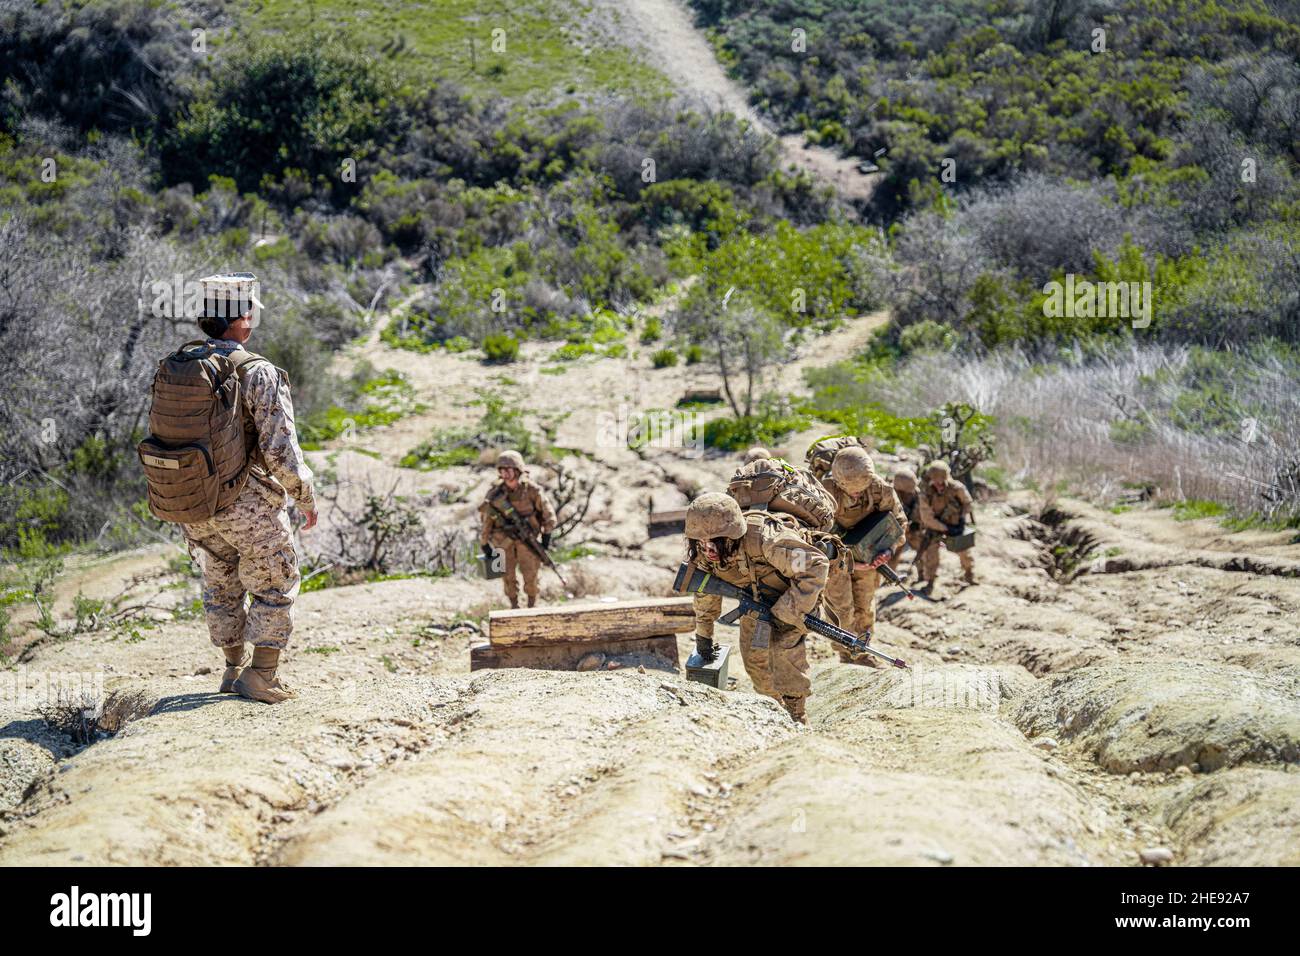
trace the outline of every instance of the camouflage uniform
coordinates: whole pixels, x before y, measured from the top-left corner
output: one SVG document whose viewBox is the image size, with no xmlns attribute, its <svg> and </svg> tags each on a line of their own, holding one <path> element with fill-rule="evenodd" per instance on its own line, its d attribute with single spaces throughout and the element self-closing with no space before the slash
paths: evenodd
<svg viewBox="0 0 1300 956">
<path fill-rule="evenodd" d="M 553 507 L 542 488 L 522 473 L 514 490 L 507 489 L 504 480 L 499 480 L 492 485 L 479 509 L 482 520 L 480 543 L 492 545 L 496 552 L 495 560 L 504 555 L 504 591 L 512 607 L 518 607 L 518 585 L 516 569 L 522 574 L 528 607 L 534 606 L 538 595 L 538 576 L 541 560 L 527 544 L 511 536 L 500 521 L 491 502 L 499 495 L 524 518 L 536 537 L 554 531 L 557 521 Z"/>
<path fill-rule="evenodd" d="M 905 527 L 906 545 L 912 548 L 919 558 L 923 542 L 923 531 L 919 518 L 920 497 L 918 493 L 916 484 L 913 480 L 911 491 L 900 488 L 897 476 L 894 478 L 894 492 L 907 518 Z M 896 570 L 901 559 L 903 548 L 896 549 L 889 562 L 890 567 Z"/>
<path fill-rule="evenodd" d="M 851 569 L 848 574 L 833 574 L 827 586 L 827 605 L 842 626 L 860 635 L 873 630 L 875 623 L 875 596 L 880 580 L 879 571 L 847 555 Z M 901 528 L 906 528 L 907 519 L 891 485 L 878 475 L 872 474 L 865 489 L 856 495 L 850 494 L 829 475 L 821 481 L 836 503 L 836 525 L 843 531 L 850 530 L 866 517 L 880 511 L 890 511 Z M 856 659 L 847 649 L 837 648 L 843 661 L 863 660 L 866 655 Z"/>
<path fill-rule="evenodd" d="M 756 691 L 779 701 L 796 720 L 805 721 L 805 699 L 811 694 L 803 617 L 814 610 L 827 581 L 828 559 L 823 552 L 804 538 L 795 519 L 764 512 L 750 512 L 744 515 L 745 532 L 735 553 L 724 563 L 713 562 L 701 555 L 694 561 L 697 567 L 735 585 L 756 591 L 760 598 L 772 602 L 773 616 L 768 647 L 754 646 L 756 618 L 750 615 L 740 618 L 740 647 L 743 663 Z M 721 595 L 695 594 L 694 607 L 697 635 L 711 639 L 722 607 Z"/>
<path fill-rule="evenodd" d="M 936 580 L 939 564 L 941 540 L 950 533 L 947 526 L 962 524 L 972 515 L 972 498 L 962 483 L 948 476 L 937 489 L 928 473 L 920 486 L 918 516 L 925 535 L 924 548 L 918 556 L 921 580 L 930 585 Z M 967 581 L 973 581 L 973 554 L 971 549 L 955 552 Z"/>
<path fill-rule="evenodd" d="M 223 648 L 249 644 L 283 650 L 293 629 L 292 607 L 299 586 L 299 572 L 286 505 L 289 498 L 303 511 L 316 511 L 311 474 L 298 443 L 287 374 L 262 360 L 244 367 L 241 390 L 251 467 L 245 488 L 230 506 L 205 521 L 181 526 L 186 540 L 200 554 L 204 580 L 203 603 L 212 643 Z M 242 346 L 229 340 L 219 342 L 227 354 Z M 251 604 L 246 608 L 246 596 L 251 594 Z"/>
</svg>

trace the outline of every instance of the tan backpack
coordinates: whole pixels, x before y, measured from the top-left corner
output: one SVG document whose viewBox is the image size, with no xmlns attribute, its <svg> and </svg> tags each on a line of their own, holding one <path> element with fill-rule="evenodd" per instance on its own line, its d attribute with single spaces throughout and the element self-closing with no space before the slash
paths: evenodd
<svg viewBox="0 0 1300 956">
<path fill-rule="evenodd" d="M 242 491 L 249 475 L 251 427 L 246 429 L 241 390 L 244 370 L 267 359 L 239 348 L 227 356 L 210 342 L 190 342 L 160 362 L 151 389 L 152 400 L 149 416 L 150 435 L 136 446 L 146 477 L 149 509 L 158 519 L 187 525 L 206 520 L 229 506 Z"/>
<path fill-rule="evenodd" d="M 866 444 L 858 437 L 850 435 L 825 437 L 816 441 L 808 449 L 805 458 L 808 469 L 818 480 L 825 478 L 830 472 L 833 460 L 838 451 L 848 447 L 860 447 L 867 448 Z"/>
<path fill-rule="evenodd" d="M 829 531 L 834 524 L 835 504 L 829 494 L 807 470 L 799 469 L 780 459 L 762 458 L 741 467 L 734 474 L 727 488 L 728 494 L 735 499 L 743 510 L 765 510 L 791 515 L 804 525 L 817 530 Z"/>
</svg>

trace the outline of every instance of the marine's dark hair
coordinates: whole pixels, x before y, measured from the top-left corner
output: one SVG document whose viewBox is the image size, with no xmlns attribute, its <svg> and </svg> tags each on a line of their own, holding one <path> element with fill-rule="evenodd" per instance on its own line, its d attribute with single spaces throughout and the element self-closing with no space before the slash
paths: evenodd
<svg viewBox="0 0 1300 956">
<path fill-rule="evenodd" d="M 734 539 L 719 537 L 712 540 L 724 564 L 733 556 L 740 546 L 742 539 L 738 538 Z M 702 542 L 687 538 L 687 562 L 694 563 L 703 556 L 701 549 Z"/>
</svg>

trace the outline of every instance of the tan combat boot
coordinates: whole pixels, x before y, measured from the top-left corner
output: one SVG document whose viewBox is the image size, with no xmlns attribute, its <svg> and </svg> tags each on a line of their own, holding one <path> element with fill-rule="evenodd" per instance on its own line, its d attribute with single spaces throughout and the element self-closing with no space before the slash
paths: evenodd
<svg viewBox="0 0 1300 956">
<path fill-rule="evenodd" d="M 218 693 L 236 693 L 235 685 L 240 673 L 240 668 L 248 661 L 242 641 L 239 645 L 226 646 L 222 648 L 227 665 L 223 674 Z"/>
<path fill-rule="evenodd" d="M 801 697 L 796 697 L 782 696 L 782 703 L 793 721 L 806 726 L 808 722 L 805 709 L 805 699 Z"/>
<path fill-rule="evenodd" d="M 271 704 L 279 703 L 296 697 L 295 693 L 276 676 L 276 671 L 280 652 L 278 648 L 254 646 L 251 665 L 244 668 L 234 686 L 234 691 L 244 698 Z"/>
<path fill-rule="evenodd" d="M 527 608 L 534 608 L 537 600 L 536 596 L 528 596 L 527 601 Z"/>
<path fill-rule="evenodd" d="M 972 569 L 968 569 L 964 572 L 963 577 L 964 582 L 969 585 L 975 585 L 977 582 L 975 578 L 973 568 Z"/>
</svg>

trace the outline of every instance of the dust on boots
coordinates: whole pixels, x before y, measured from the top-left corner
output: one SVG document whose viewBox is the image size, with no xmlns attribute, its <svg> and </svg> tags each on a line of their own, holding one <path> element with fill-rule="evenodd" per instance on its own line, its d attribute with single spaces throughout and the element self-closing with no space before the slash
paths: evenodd
<svg viewBox="0 0 1300 956">
<path fill-rule="evenodd" d="M 240 675 L 240 669 L 247 661 L 244 643 L 236 645 L 222 647 L 227 666 L 224 671 L 218 693 L 236 693 L 235 684 Z"/>
<path fill-rule="evenodd" d="M 787 712 L 793 721 L 800 724 L 807 725 L 808 721 L 806 716 L 805 705 L 805 698 L 801 697 L 783 696 L 781 701 Z"/>
<path fill-rule="evenodd" d="M 271 704 L 279 703 L 296 697 L 295 693 L 276 676 L 280 651 L 275 647 L 254 647 L 251 664 L 244 668 L 234 686 L 234 691 L 244 698 Z"/>
</svg>

